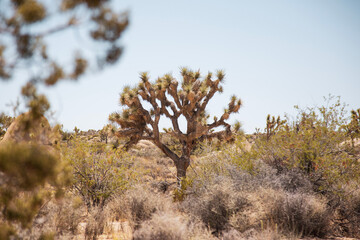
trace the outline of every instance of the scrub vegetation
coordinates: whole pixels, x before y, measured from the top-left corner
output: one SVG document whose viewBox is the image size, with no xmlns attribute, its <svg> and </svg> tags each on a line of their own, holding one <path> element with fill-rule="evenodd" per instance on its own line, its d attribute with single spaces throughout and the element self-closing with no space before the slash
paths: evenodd
<svg viewBox="0 0 360 240">
<path fill-rule="evenodd" d="M 151 83 L 147 73 L 142 73 L 138 86 L 124 88 L 120 94 L 121 111 L 109 115 L 110 123 L 101 129 L 84 131 L 76 127 L 71 131 L 65 131 L 61 125 L 51 125 L 46 117 L 50 115 L 50 105 L 45 95 L 38 92 L 39 86 L 55 85 L 61 80 L 78 79 L 90 69 L 101 69 L 116 62 L 122 54 L 120 38 L 128 25 L 127 13 L 114 13 L 108 0 L 63 0 L 49 6 L 50 1 L 32 0 L 1 1 L 0 18 L 0 81 L 11 81 L 17 74 L 30 77 L 21 90 L 26 112 L 19 114 L 18 103 L 13 106 L 14 117 L 0 112 L 0 239 L 159 239 L 163 240 L 210 239 L 325 239 L 360 238 L 360 109 L 354 109 L 349 113 L 339 97 L 326 96 L 323 106 L 303 108 L 296 106 L 296 116 L 268 116 L 264 121 L 264 127 L 251 134 L 244 134 L 239 124 L 228 124 L 229 117 L 239 111 L 242 103 L 236 96 L 232 96 L 222 115 L 211 119 L 207 112 L 209 102 L 215 94 L 223 91 L 224 71 L 205 74 L 182 67 L 179 80 L 168 73 Z M 63 64 L 48 51 L 47 37 L 77 27 L 87 32 L 90 40 L 101 45 L 94 55 L 69 50 L 68 55 L 74 57 L 70 65 Z M 169 119 L 172 128 L 160 130 L 160 118 Z M 181 130 L 180 119 L 185 120 L 185 130 Z M 62 19 L 63 25 L 49 24 L 59 22 L 52 19 Z M 32 74 L 22 74 L 25 68 Z"/>
<path fill-rule="evenodd" d="M 33 110 L 14 119 L 0 143 L 1 201 L 1 239 L 69 239 L 82 236 L 88 239 L 108 238 L 115 239 L 285 239 L 345 237 L 360 238 L 360 192 L 358 188 L 360 178 L 360 154 L 358 109 L 347 113 L 345 104 L 341 103 L 340 98 L 330 96 L 325 99 L 324 106 L 302 109 L 296 106 L 297 116 L 273 117 L 269 115 L 264 121 L 264 129 L 252 134 L 245 134 L 240 131 L 231 131 L 231 142 L 217 137 L 195 142 L 196 147 L 191 150 L 189 168 L 179 185 L 178 170 L 172 159 L 150 140 L 139 140 L 128 149 L 129 138 L 117 135 L 122 128 L 107 124 L 103 129 L 85 131 L 75 128 L 73 132 L 67 132 L 58 127 L 49 127 L 45 122 L 46 118 L 39 115 L 40 120 L 36 120 Z M 176 152 L 183 148 L 181 141 L 168 131 L 159 133 L 159 140 L 170 150 Z M 4 125 L 11 118 L 4 116 Z"/>
</svg>

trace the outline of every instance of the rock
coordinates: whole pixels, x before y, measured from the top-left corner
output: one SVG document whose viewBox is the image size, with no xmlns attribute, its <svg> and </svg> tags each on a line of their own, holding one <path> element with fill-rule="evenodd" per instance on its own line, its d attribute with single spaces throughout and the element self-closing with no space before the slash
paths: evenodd
<svg viewBox="0 0 360 240">
<path fill-rule="evenodd" d="M 56 145 L 60 138 L 59 132 L 52 129 L 47 119 L 43 116 L 39 118 L 34 119 L 29 112 L 27 112 L 18 116 L 12 123 L 5 134 L 0 144 L 6 143 L 10 141 L 19 143 L 23 142 L 27 142 L 36 143 L 47 146 L 51 146 Z"/>
</svg>

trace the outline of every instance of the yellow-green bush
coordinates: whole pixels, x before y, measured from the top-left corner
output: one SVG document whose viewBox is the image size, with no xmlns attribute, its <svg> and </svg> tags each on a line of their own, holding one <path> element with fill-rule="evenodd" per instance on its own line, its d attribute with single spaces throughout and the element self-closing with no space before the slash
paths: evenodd
<svg viewBox="0 0 360 240">
<path fill-rule="evenodd" d="M 255 162 L 254 160 L 256 156 L 252 150 L 251 152 L 251 148 L 249 143 L 244 136 L 241 135 L 236 137 L 234 142 L 230 144 L 226 144 L 226 145 L 222 147 L 220 157 L 228 160 L 230 164 L 239 167 L 239 168 L 252 174 L 256 174 L 256 167 Z"/>
<path fill-rule="evenodd" d="M 104 206 L 107 200 L 113 195 L 127 189 L 130 181 L 135 179 L 136 173 L 131 169 L 132 163 L 132 158 L 125 152 L 120 149 L 116 150 L 102 143 L 89 143 L 79 139 L 75 139 L 66 146 L 62 147 L 63 151 L 62 152 L 64 159 L 70 162 L 73 169 L 74 180 L 72 189 L 78 194 L 80 195 L 88 207 L 95 206 Z"/>
<path fill-rule="evenodd" d="M 325 106 L 313 108 L 308 108 L 304 110 L 297 107 L 298 113 L 294 121 L 289 120 L 274 132 L 271 136 L 260 135 L 257 139 L 254 145 L 253 150 L 256 157 L 275 167 L 280 172 L 284 169 L 298 168 L 308 175 L 318 191 L 336 190 L 340 188 L 341 184 L 345 183 L 351 179 L 359 179 L 359 170 L 360 166 L 358 160 L 350 153 L 346 143 L 347 139 L 343 126 L 347 123 L 345 105 L 341 103 L 339 98 L 330 97 L 327 101 Z"/>
<path fill-rule="evenodd" d="M 282 232 L 293 233 L 300 236 L 310 236 L 323 237 L 328 233 L 329 229 L 331 213 L 327 207 L 326 203 L 324 200 L 312 195 L 302 194 L 283 194 L 274 203 L 270 210 L 268 216 L 271 222 L 279 227 Z"/>
</svg>

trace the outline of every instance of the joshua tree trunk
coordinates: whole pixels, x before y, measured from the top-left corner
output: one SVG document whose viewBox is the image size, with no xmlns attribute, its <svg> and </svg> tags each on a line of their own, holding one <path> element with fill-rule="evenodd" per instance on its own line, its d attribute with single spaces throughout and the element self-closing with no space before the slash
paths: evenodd
<svg viewBox="0 0 360 240">
<path fill-rule="evenodd" d="M 184 141 L 182 144 L 182 156 L 177 158 L 176 161 L 174 161 L 177 171 L 177 177 L 178 183 L 185 178 L 186 178 L 186 171 L 190 164 L 190 157 L 193 146 L 192 141 Z"/>
<path fill-rule="evenodd" d="M 186 173 L 188 166 L 189 168 L 190 162 L 190 157 L 180 157 L 175 163 L 176 168 L 177 172 L 177 176 L 178 184 L 182 179 L 186 178 Z"/>
<path fill-rule="evenodd" d="M 190 158 L 192 146 L 184 144 L 182 151 L 182 156 L 180 157 L 172 151 L 165 145 L 160 142 L 160 140 L 156 140 L 158 141 L 154 141 L 154 144 L 160 148 L 165 155 L 169 157 L 173 161 L 177 171 L 177 181 L 178 185 L 181 185 L 181 180 L 185 178 L 186 178 L 186 171 L 190 164 Z"/>
</svg>

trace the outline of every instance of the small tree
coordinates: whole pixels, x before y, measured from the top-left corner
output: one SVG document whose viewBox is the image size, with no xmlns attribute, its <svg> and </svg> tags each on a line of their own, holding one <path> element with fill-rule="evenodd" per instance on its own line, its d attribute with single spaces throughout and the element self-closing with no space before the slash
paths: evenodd
<svg viewBox="0 0 360 240">
<path fill-rule="evenodd" d="M 108 124 L 104 126 L 100 131 L 100 137 L 101 141 L 105 141 L 106 145 L 108 143 L 108 139 L 115 130 L 114 126 L 110 124 Z"/>
<path fill-rule="evenodd" d="M 86 204 L 88 208 L 95 207 L 103 207 L 112 196 L 119 193 L 127 188 L 129 182 L 135 174 L 128 170 L 132 160 L 130 156 L 120 150 L 115 150 L 106 147 L 106 144 L 100 143 L 88 143 L 76 137 L 62 148 L 63 158 L 69 161 L 73 170 L 73 183 L 72 188 L 83 200 Z"/>
<path fill-rule="evenodd" d="M 215 80 L 210 72 L 202 79 L 199 71 L 194 72 L 183 67 L 181 71 L 182 79 L 180 88 L 177 80 L 169 74 L 159 77 L 155 83 L 150 83 L 148 73 L 142 73 L 139 85 L 135 88 L 125 87 L 121 95 L 120 100 L 121 105 L 126 108 L 120 113 L 114 113 L 110 115 L 109 120 L 115 122 L 120 125 L 121 129 L 114 134 L 120 137 L 128 137 L 129 140 L 124 147 L 128 148 L 137 143 L 140 139 L 150 140 L 167 156 L 172 159 L 176 167 L 178 181 L 186 176 L 186 171 L 190 164 L 190 154 L 197 142 L 206 139 L 217 138 L 221 140 L 230 140 L 232 137 L 231 125 L 225 122 L 229 118 L 230 114 L 238 112 L 242 101 L 235 96 L 232 96 L 227 108 L 219 119 L 216 116 L 211 124 L 206 122 L 209 117 L 206 113 L 205 109 L 215 93 L 224 91 L 221 85 L 225 76 L 224 71 L 217 71 Z M 169 118 L 172 123 L 172 128 L 164 130 L 165 132 L 178 139 L 182 146 L 181 156 L 171 150 L 162 142 L 160 137 L 159 122 L 162 116 Z M 179 119 L 182 115 L 186 121 L 186 132 L 182 131 L 179 126 Z M 216 132 L 215 130 L 219 127 L 225 128 Z M 146 110 L 146 102 L 151 106 Z"/>
<path fill-rule="evenodd" d="M 75 126 L 74 128 L 74 132 L 76 136 L 77 135 L 80 133 L 80 129 Z"/>
<path fill-rule="evenodd" d="M 345 128 L 347 132 L 347 137 L 348 135 L 351 139 L 351 144 L 353 149 L 355 147 L 354 142 L 355 138 L 359 138 L 360 136 L 360 109 L 356 109 L 358 110 L 352 110 L 351 113 L 351 120 L 345 127 Z"/>
<path fill-rule="evenodd" d="M 275 134 L 281 127 L 283 127 L 286 122 L 286 120 L 281 120 L 279 115 L 275 121 L 275 116 L 272 116 L 272 119 L 270 114 L 268 114 L 266 121 L 266 126 L 265 130 L 266 134 L 266 139 L 269 140 L 271 136 Z"/>
</svg>

